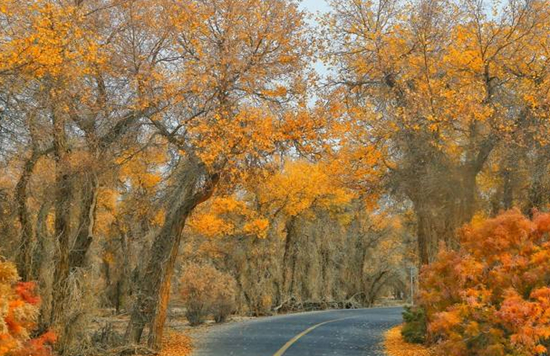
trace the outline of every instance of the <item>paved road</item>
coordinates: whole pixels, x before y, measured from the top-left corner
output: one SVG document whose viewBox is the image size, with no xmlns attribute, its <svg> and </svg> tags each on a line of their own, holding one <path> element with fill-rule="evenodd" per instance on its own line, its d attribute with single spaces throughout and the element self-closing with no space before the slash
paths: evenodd
<svg viewBox="0 0 550 356">
<path fill-rule="evenodd" d="M 306 313 L 257 319 L 249 321 L 224 325 L 214 329 L 204 336 L 193 356 L 333 356 L 383 356 L 381 345 L 384 331 L 401 322 L 401 308 L 380 308 L 378 309 L 342 310 Z"/>
</svg>

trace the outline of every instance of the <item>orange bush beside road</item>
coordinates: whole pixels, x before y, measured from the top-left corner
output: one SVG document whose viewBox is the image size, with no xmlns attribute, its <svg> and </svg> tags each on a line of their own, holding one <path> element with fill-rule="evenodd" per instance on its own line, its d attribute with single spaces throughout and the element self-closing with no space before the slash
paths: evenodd
<svg viewBox="0 0 550 356">
<path fill-rule="evenodd" d="M 421 293 L 419 304 L 425 310 L 428 324 L 427 341 L 437 346 L 437 354 L 459 356 L 486 355 L 499 356 L 509 355 L 528 356 L 545 354 L 550 346 L 550 288 L 548 284 L 550 277 L 550 214 L 536 214 L 532 220 L 524 216 L 516 209 L 492 219 L 471 224 L 462 231 L 459 251 L 442 250 L 435 262 L 424 269 L 421 276 Z"/>
</svg>

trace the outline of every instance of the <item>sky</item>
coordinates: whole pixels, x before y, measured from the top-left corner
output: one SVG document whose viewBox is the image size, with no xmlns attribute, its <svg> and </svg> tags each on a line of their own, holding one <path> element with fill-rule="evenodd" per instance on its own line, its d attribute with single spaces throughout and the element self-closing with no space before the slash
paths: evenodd
<svg viewBox="0 0 550 356">
<path fill-rule="evenodd" d="M 325 0 L 303 0 L 302 5 L 302 6 L 310 11 L 314 12 L 319 11 L 328 11 L 329 8 Z"/>
<path fill-rule="evenodd" d="M 325 0 L 303 0 L 300 6 L 313 13 L 319 12 L 327 12 L 330 8 Z M 328 74 L 328 70 L 326 66 L 324 66 L 322 62 L 318 62 L 314 64 L 314 66 L 317 72 L 322 76 Z"/>
</svg>

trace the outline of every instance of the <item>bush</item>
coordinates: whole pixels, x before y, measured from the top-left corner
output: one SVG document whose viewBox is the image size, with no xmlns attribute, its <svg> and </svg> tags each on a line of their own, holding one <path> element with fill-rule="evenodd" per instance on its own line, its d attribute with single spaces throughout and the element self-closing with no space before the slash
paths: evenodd
<svg viewBox="0 0 550 356">
<path fill-rule="evenodd" d="M 204 323 L 208 315 L 212 314 L 216 322 L 224 322 L 235 309 L 235 280 L 229 275 L 219 271 L 213 267 L 208 265 L 202 265 L 192 264 L 187 266 L 184 273 L 181 278 L 181 285 L 180 293 L 186 308 L 186 316 L 191 325 L 195 326 Z"/>
<path fill-rule="evenodd" d="M 216 323 L 221 323 L 226 321 L 230 315 L 234 312 L 235 308 L 235 288 L 230 286 L 233 281 L 229 276 L 225 276 L 225 281 L 222 283 L 228 287 L 220 289 L 218 293 L 212 306 L 212 312 L 214 319 Z"/>
<path fill-rule="evenodd" d="M 8 355 L 13 356 L 47 356 L 51 354 L 51 346 L 55 341 L 55 335 L 49 331 L 37 338 L 30 338 L 29 334 L 33 331 L 39 312 L 39 299 L 34 292 L 35 287 L 33 283 L 25 282 L 18 282 L 19 278 L 16 268 L 13 264 L 0 260 L 0 356 Z"/>
<path fill-rule="evenodd" d="M 428 341 L 435 344 L 439 353 L 457 356 L 485 355 L 498 356 L 529 356 L 546 354 L 550 341 L 550 244 L 549 240 L 550 224 L 550 214 L 537 214 L 532 221 L 515 210 L 503 214 L 496 218 L 468 226 L 461 232 L 461 251 L 442 250 L 434 263 L 423 270 L 421 277 L 421 290 L 420 303 L 426 312 L 428 323 Z"/>
<path fill-rule="evenodd" d="M 427 329 L 427 322 L 425 312 L 423 308 L 417 307 L 406 307 L 403 316 L 405 323 L 401 331 L 402 336 L 407 342 L 411 343 L 422 344 L 426 341 Z"/>
</svg>

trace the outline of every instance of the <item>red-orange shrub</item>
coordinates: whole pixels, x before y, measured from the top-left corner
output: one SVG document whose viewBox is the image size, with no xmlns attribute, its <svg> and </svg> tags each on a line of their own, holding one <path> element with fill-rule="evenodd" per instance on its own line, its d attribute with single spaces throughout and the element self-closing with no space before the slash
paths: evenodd
<svg viewBox="0 0 550 356">
<path fill-rule="evenodd" d="M 461 232 L 461 251 L 442 250 L 434 263 L 424 268 L 421 277 L 421 289 L 420 304 L 426 311 L 428 323 L 428 340 L 436 345 L 441 354 L 457 356 L 520 356 L 545 355 L 550 345 L 550 214 L 536 214 L 532 221 L 515 209 L 490 220 L 468 226 Z"/>
<path fill-rule="evenodd" d="M 51 346 L 55 341 L 55 335 L 50 332 L 44 334 L 37 338 L 31 339 L 30 334 L 34 327 L 39 312 L 38 305 L 40 301 L 34 292 L 35 286 L 33 283 L 28 283 L 18 282 L 19 278 L 17 271 L 14 265 L 0 260 L 0 356 L 47 356 L 51 354 Z"/>
</svg>

